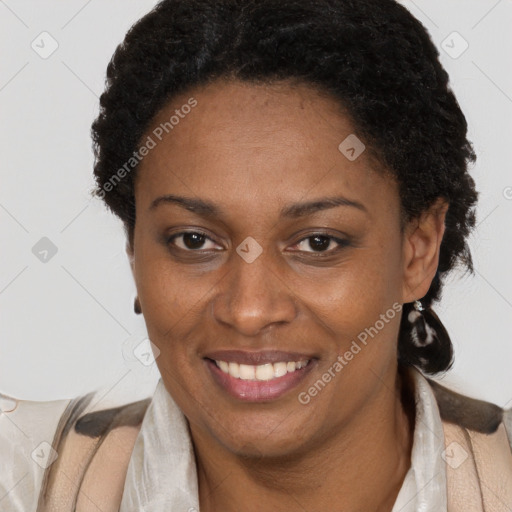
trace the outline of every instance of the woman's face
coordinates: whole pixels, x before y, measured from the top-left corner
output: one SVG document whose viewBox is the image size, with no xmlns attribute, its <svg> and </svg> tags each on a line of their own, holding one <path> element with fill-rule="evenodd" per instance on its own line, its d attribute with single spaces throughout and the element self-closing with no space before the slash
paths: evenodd
<svg viewBox="0 0 512 512">
<path fill-rule="evenodd" d="M 129 248 L 135 280 L 149 336 L 160 352 L 156 361 L 167 389 L 187 417 L 195 434 L 215 440 L 234 454 L 284 455 L 311 448 L 338 431 L 364 407 L 377 407 L 384 394 L 392 393 L 396 375 L 396 343 L 400 320 L 400 304 L 423 297 L 436 270 L 413 260 L 439 243 L 410 230 L 400 231 L 400 204 L 397 185 L 390 177 L 376 171 L 368 154 L 353 137 L 339 147 L 355 131 L 334 100 L 321 96 L 306 86 L 277 85 L 267 86 L 219 81 L 183 95 L 160 112 L 143 139 L 152 147 L 139 165 L 135 191 L 137 212 L 133 251 Z"/>
</svg>

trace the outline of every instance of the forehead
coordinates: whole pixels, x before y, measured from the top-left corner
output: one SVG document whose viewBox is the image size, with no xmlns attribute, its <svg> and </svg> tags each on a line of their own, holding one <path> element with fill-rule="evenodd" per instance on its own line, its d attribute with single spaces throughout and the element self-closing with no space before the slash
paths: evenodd
<svg viewBox="0 0 512 512">
<path fill-rule="evenodd" d="M 156 115 L 142 140 L 152 139 L 154 145 L 139 165 L 136 184 L 137 207 L 150 204 L 156 196 L 175 193 L 204 197 L 240 208 L 258 207 L 260 211 L 264 204 L 278 206 L 288 202 L 341 193 L 350 198 L 363 199 L 395 193 L 393 180 L 376 169 L 378 165 L 358 138 L 350 119 L 338 102 L 306 85 L 283 83 L 267 85 L 219 81 L 191 90 L 175 98 Z"/>
</svg>

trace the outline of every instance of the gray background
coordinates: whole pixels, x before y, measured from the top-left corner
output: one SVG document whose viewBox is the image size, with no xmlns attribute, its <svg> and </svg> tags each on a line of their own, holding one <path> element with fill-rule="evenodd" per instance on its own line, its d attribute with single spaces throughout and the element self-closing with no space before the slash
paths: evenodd
<svg viewBox="0 0 512 512">
<path fill-rule="evenodd" d="M 31 400 L 69 398 L 101 387 L 106 398 L 136 398 L 150 393 L 159 375 L 155 364 L 142 364 L 133 352 L 145 337 L 143 319 L 133 314 L 134 286 L 124 250 L 124 236 L 120 223 L 96 200 L 91 200 L 93 159 L 89 131 L 97 112 L 108 60 L 130 26 L 156 3 L 151 0 L 80 0 L 54 1 L 0 0 L 1 65 L 0 70 L 1 147 L 0 224 L 1 228 L 0 273 L 0 392 Z M 509 266 L 511 252 L 512 178 L 510 167 L 512 96 L 511 52 L 512 2 L 508 0 L 419 0 L 403 2 L 430 31 L 452 80 L 452 86 L 470 125 L 470 135 L 479 159 L 472 172 L 480 192 L 478 226 L 470 242 L 475 261 L 476 275 L 453 275 L 436 310 L 451 334 L 456 353 L 455 367 L 441 381 L 465 393 L 512 408 L 512 278 Z M 469 46 L 462 54 L 466 40 Z"/>
</svg>

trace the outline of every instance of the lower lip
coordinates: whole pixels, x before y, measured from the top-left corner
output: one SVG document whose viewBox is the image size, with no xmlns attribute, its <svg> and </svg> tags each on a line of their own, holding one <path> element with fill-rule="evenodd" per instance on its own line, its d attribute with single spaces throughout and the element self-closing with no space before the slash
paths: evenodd
<svg viewBox="0 0 512 512">
<path fill-rule="evenodd" d="M 304 379 L 311 369 L 315 360 L 310 360 L 307 366 L 284 375 L 267 381 L 245 380 L 235 378 L 221 370 L 213 360 L 205 359 L 208 367 L 213 376 L 214 380 L 226 391 L 232 396 L 240 400 L 252 402 L 260 402 L 274 400 L 280 397 L 297 386 Z"/>
</svg>

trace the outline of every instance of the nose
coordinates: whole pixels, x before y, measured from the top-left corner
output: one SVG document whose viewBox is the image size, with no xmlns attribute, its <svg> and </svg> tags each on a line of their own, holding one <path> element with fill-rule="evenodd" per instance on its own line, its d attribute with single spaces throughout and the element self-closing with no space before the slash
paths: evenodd
<svg viewBox="0 0 512 512">
<path fill-rule="evenodd" d="M 287 284 L 283 266 L 271 261 L 272 257 L 269 252 L 264 250 L 260 256 L 251 262 L 246 261 L 236 253 L 229 259 L 230 270 L 220 284 L 220 290 L 216 295 L 213 306 L 213 313 L 216 320 L 220 323 L 228 326 L 244 336 L 251 337 L 260 335 L 277 324 L 285 324 L 290 322 L 296 317 L 296 299 L 291 287 Z"/>
</svg>

